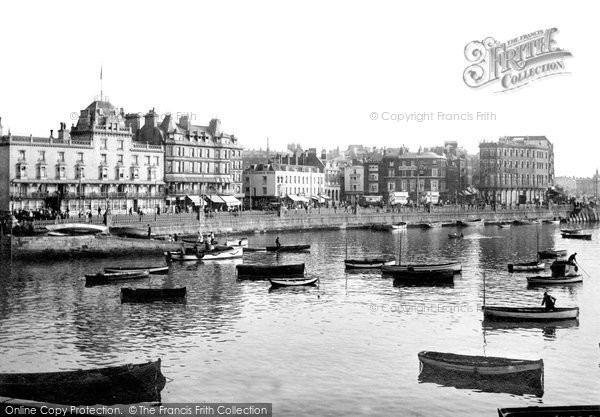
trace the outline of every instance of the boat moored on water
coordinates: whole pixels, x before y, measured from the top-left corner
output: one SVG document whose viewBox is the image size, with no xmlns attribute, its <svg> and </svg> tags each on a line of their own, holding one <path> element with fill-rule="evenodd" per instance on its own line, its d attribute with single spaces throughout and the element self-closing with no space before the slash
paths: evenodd
<svg viewBox="0 0 600 417">
<path fill-rule="evenodd" d="M 450 270 L 454 273 L 460 273 L 462 270 L 462 264 L 459 262 L 446 262 L 448 263 L 432 264 L 411 264 L 391 265 L 387 265 L 382 267 L 382 272 L 385 274 L 392 274 L 399 271 L 406 271 L 410 270 L 417 271 L 435 271 Z"/>
<path fill-rule="evenodd" d="M 290 287 L 307 286 L 314 285 L 318 282 L 318 277 L 309 277 L 311 278 L 301 277 L 296 278 L 290 277 L 285 278 L 269 278 L 272 287 L 276 288 L 279 287 Z"/>
<path fill-rule="evenodd" d="M 448 234 L 448 238 L 453 239 L 460 239 L 464 237 L 464 236 L 461 232 L 460 234 L 456 233 L 451 233 L 453 234 Z"/>
<path fill-rule="evenodd" d="M 267 246 L 266 249 L 267 252 L 301 252 L 310 250 L 310 245 L 282 245 L 280 246 Z"/>
<path fill-rule="evenodd" d="M 484 220 L 482 219 L 475 219 L 471 220 L 461 220 L 456 223 L 460 226 L 466 227 L 464 226 L 484 226 Z"/>
<path fill-rule="evenodd" d="M 498 417 L 580 417 L 596 417 L 600 416 L 600 405 L 571 405 L 567 406 L 537 406 L 508 408 L 498 408 Z"/>
<path fill-rule="evenodd" d="M 60 236 L 71 235 L 105 234 L 107 234 L 109 229 L 103 225 L 98 225 L 86 223 L 65 223 L 61 224 L 46 225 L 45 227 L 48 231 L 50 235 Z"/>
<path fill-rule="evenodd" d="M 126 270 L 128 271 L 124 271 L 109 273 L 103 272 L 95 274 L 85 274 L 86 285 L 91 285 L 104 284 L 118 281 L 138 279 L 145 278 L 149 277 L 150 273 L 146 270 L 136 270 L 132 271 Z"/>
<path fill-rule="evenodd" d="M 548 250 L 538 251 L 538 255 L 539 259 L 552 259 L 563 258 L 567 256 L 567 250 L 560 250 L 546 249 Z"/>
<path fill-rule="evenodd" d="M 532 360 L 516 359 L 496 357 L 463 355 L 459 354 L 425 351 L 423 351 L 418 354 L 422 367 L 432 367 L 440 370 L 468 374 L 474 374 L 482 376 L 488 376 L 511 375 L 515 376 L 527 373 L 533 376 L 539 375 L 543 375 L 543 360 Z"/>
<path fill-rule="evenodd" d="M 497 225 L 499 229 L 500 228 L 510 228 L 511 226 L 511 224 L 509 223 L 501 223 Z"/>
<path fill-rule="evenodd" d="M 550 268 L 554 277 L 559 277 L 578 276 L 579 269 L 577 265 L 567 260 L 558 260 L 553 262 L 550 266 Z"/>
<path fill-rule="evenodd" d="M 105 273 L 116 273 L 126 271 L 134 271 L 147 270 L 151 274 L 164 274 L 168 273 L 169 265 L 165 265 L 161 266 L 127 266 L 109 267 L 105 267 L 104 270 Z"/>
<path fill-rule="evenodd" d="M 155 362 L 151 362 L 85 370 L 39 373 L 26 373 L 0 374 L 0 396 L 32 401 L 66 405 L 92 405 L 133 404 L 143 402 L 161 402 L 160 394 L 166 383 L 166 379 L 161 372 L 161 359 Z"/>
<path fill-rule="evenodd" d="M 176 261 L 198 261 L 199 259 L 197 254 L 190 250 L 185 252 L 181 251 L 170 251 L 164 252 L 167 262 Z"/>
<path fill-rule="evenodd" d="M 512 264 L 508 264 L 508 272 L 520 272 L 543 271 L 545 268 L 545 263 L 540 261 L 531 261 L 533 262 L 528 262 Z"/>
<path fill-rule="evenodd" d="M 242 247 L 247 248 L 248 246 L 248 240 L 247 236 L 239 239 L 227 239 L 226 242 L 226 246 L 231 247 Z"/>
<path fill-rule="evenodd" d="M 556 307 L 550 310 L 540 307 L 515 307 L 493 306 L 483 306 L 482 308 L 485 319 L 492 320 L 509 320 L 538 321 L 561 320 L 573 320 L 578 318 L 579 314 L 579 307 L 566 307 L 560 308 Z"/>
<path fill-rule="evenodd" d="M 305 263 L 297 263 L 295 264 L 260 265 L 258 264 L 244 264 L 236 265 L 236 269 L 238 274 L 238 278 L 243 279 L 251 279 L 260 280 L 269 277 L 304 277 Z"/>
<path fill-rule="evenodd" d="M 185 299 L 186 295 L 186 287 L 179 288 L 121 288 L 120 298 L 122 303 L 129 302 L 148 302 L 164 300 L 167 301 L 180 301 Z"/>
<path fill-rule="evenodd" d="M 209 251 L 199 252 L 198 258 L 204 261 L 214 260 L 227 259 L 239 258 L 243 257 L 243 247 L 222 247 Z"/>
<path fill-rule="evenodd" d="M 442 223 L 440 222 L 430 222 L 426 223 L 420 223 L 418 226 L 424 229 L 428 229 L 442 227 Z"/>
<path fill-rule="evenodd" d="M 559 219 L 553 218 L 555 219 L 545 219 L 541 222 L 543 223 L 546 224 L 560 224 L 561 220 Z"/>
<path fill-rule="evenodd" d="M 381 256 L 379 257 L 367 258 L 347 259 L 344 261 L 346 269 L 371 269 L 380 268 L 385 265 L 394 265 L 396 259 L 392 256 Z"/>
<path fill-rule="evenodd" d="M 544 285 L 563 284 L 567 284 L 578 283 L 583 281 L 583 276 L 580 274 L 576 275 L 562 276 L 541 276 L 527 277 L 527 281 L 529 285 Z"/>
<path fill-rule="evenodd" d="M 391 224 L 391 230 L 402 230 L 407 228 L 407 222 L 397 222 L 399 223 L 395 223 Z"/>
<path fill-rule="evenodd" d="M 578 233 L 566 233 L 562 232 L 561 234 L 562 238 L 572 239 L 587 240 L 592 240 L 592 234 L 590 233 L 576 232 Z"/>
</svg>

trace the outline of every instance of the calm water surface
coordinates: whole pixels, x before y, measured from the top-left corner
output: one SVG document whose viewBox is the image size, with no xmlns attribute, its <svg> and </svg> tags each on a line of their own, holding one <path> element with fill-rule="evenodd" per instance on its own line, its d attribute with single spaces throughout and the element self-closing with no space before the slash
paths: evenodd
<svg viewBox="0 0 600 417">
<path fill-rule="evenodd" d="M 111 265 L 163 263 L 162 258 L 16 263 L 1 266 L 0 275 L 0 372 L 41 372 L 105 366 L 163 358 L 163 372 L 169 381 L 162 393 L 163 402 L 271 402 L 276 416 L 291 416 L 306 413 L 331 416 L 362 415 L 496 415 L 497 407 L 600 403 L 600 287 L 599 230 L 593 229 L 593 241 L 564 240 L 555 225 L 528 226 L 464 228 L 464 240 L 447 239 L 453 228 L 427 230 L 413 229 L 399 233 L 356 230 L 280 234 L 282 244 L 311 244 L 310 254 L 246 253 L 243 262 L 306 262 L 307 275 L 320 276 L 320 286 L 269 291 L 267 281 L 236 281 L 235 261 L 173 264 L 169 274 L 131 283 L 85 288 L 83 276 Z M 544 288 L 528 288 L 524 274 L 508 274 L 507 262 L 534 260 L 539 239 L 539 249 L 555 248 L 578 252 L 578 261 L 588 274 L 583 283 L 552 287 L 551 292 L 558 300 L 557 306 L 580 306 L 579 323 L 541 326 L 490 326 L 482 324 L 483 272 L 486 276 L 486 298 L 489 305 L 539 306 Z M 545 360 L 544 395 L 495 393 L 419 382 L 419 350 Z M 397 254 L 402 246 L 402 260 L 435 262 L 457 259 L 463 261 L 463 272 L 451 287 L 393 287 L 393 281 L 376 273 L 345 273 L 343 261 L 347 247 L 349 257 L 384 253 Z M 123 304 L 119 300 L 120 286 L 188 286 L 187 304 Z M 250 247 L 274 243 L 275 234 L 250 235 Z"/>
</svg>

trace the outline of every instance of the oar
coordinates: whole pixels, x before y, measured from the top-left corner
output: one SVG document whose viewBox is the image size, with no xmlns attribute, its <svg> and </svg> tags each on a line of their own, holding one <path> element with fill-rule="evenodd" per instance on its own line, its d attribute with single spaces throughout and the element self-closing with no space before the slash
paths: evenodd
<svg viewBox="0 0 600 417">
<path fill-rule="evenodd" d="M 585 271 L 577 261 L 575 261 L 576 265 L 590 278 L 591 278 L 590 274 Z"/>
</svg>

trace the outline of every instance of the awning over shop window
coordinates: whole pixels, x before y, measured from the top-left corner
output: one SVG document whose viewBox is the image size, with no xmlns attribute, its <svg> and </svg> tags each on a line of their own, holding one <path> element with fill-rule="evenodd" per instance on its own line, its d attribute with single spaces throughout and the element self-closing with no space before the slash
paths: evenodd
<svg viewBox="0 0 600 417">
<path fill-rule="evenodd" d="M 201 196 L 193 195 L 186 195 L 186 199 L 190 200 L 194 205 L 201 206 L 205 205 L 205 202 L 199 197 Z"/>
<path fill-rule="evenodd" d="M 213 202 L 212 203 L 220 204 L 224 204 L 225 202 L 220 196 L 216 195 L 208 195 L 209 200 Z"/>
<path fill-rule="evenodd" d="M 295 202 L 297 202 L 308 203 L 309 201 L 307 198 L 293 194 L 288 194 L 287 197 L 288 198 Z"/>
<path fill-rule="evenodd" d="M 326 200 L 330 200 L 331 198 L 329 196 L 325 195 L 319 195 L 320 197 Z"/>
<path fill-rule="evenodd" d="M 233 196 L 227 195 L 224 195 L 220 196 L 225 202 L 228 206 L 237 206 L 241 205 L 241 203 L 238 199 Z"/>
</svg>

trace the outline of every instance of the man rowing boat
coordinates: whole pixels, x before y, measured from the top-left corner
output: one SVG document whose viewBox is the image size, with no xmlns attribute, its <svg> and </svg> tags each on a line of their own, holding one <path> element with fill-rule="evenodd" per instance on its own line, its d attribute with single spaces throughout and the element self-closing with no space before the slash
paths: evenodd
<svg viewBox="0 0 600 417">
<path fill-rule="evenodd" d="M 546 291 L 545 293 L 544 291 L 544 295 L 541 306 L 542 305 L 543 307 L 545 304 L 545 308 L 547 311 L 554 310 L 555 306 L 556 298 L 552 296 Z"/>
</svg>

